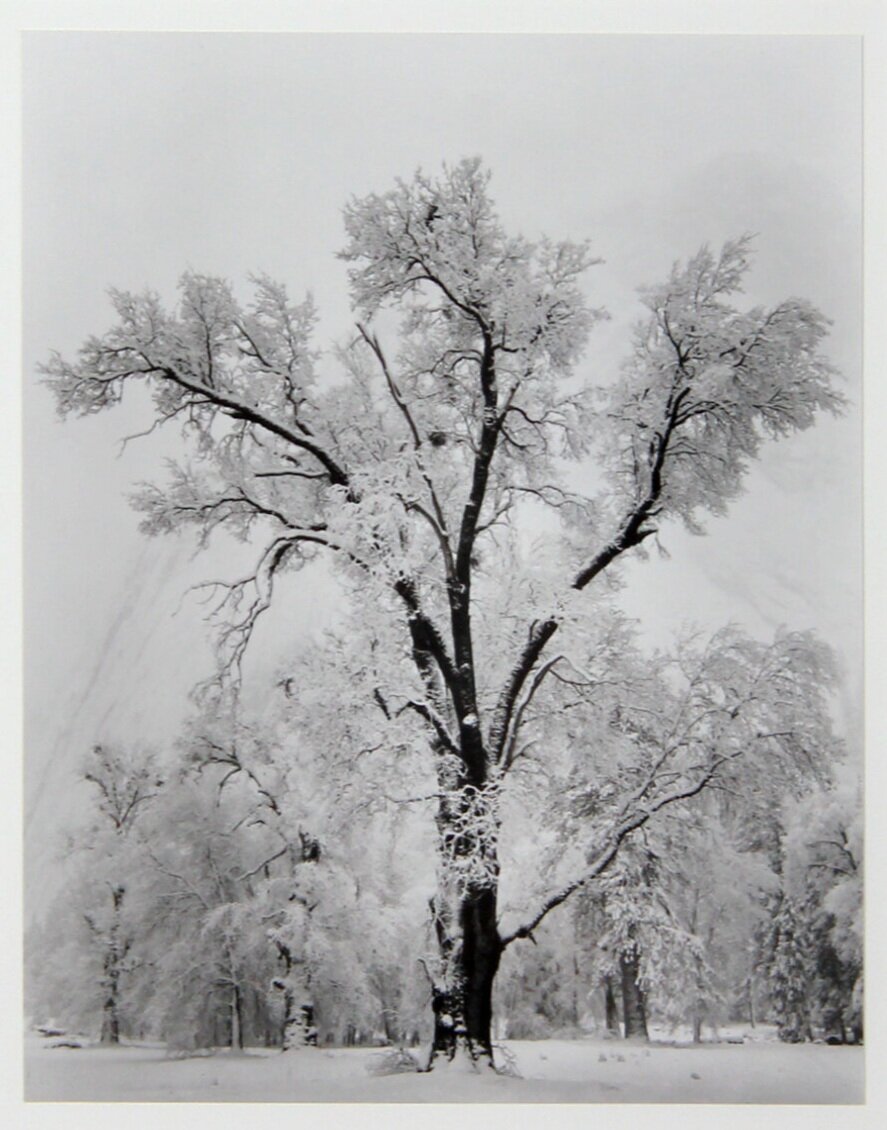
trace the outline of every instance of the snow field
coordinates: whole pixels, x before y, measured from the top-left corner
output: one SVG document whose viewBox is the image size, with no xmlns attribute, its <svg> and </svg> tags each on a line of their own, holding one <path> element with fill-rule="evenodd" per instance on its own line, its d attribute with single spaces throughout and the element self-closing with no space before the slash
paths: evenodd
<svg viewBox="0 0 887 1130">
<path fill-rule="evenodd" d="M 286 1054 L 255 1049 L 241 1055 L 226 1053 L 172 1059 L 163 1048 L 142 1046 L 73 1049 L 50 1048 L 36 1038 L 27 1038 L 25 1052 L 25 1097 L 28 1101 L 439 1103 L 670 1103 L 854 1104 L 864 1102 L 864 1053 L 863 1048 L 761 1043 L 688 1046 L 646 1045 L 594 1039 L 507 1042 L 523 1078 L 468 1073 L 445 1068 L 428 1074 L 372 1075 L 371 1070 L 380 1053 L 378 1049 L 312 1049 Z"/>
</svg>

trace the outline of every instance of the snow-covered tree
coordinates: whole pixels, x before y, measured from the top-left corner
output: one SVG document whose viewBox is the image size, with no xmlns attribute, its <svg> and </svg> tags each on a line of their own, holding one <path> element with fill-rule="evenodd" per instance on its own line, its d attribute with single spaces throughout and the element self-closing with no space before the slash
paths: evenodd
<svg viewBox="0 0 887 1130">
<path fill-rule="evenodd" d="M 845 766 L 842 770 L 835 781 L 816 789 L 787 809 L 783 875 L 785 899 L 806 930 L 807 963 L 803 968 L 807 990 L 806 1008 L 813 1024 L 835 1039 L 860 1041 L 862 1034 L 863 923 L 862 911 L 863 876 L 861 788 Z M 777 943 L 771 968 L 776 1008 L 784 1013 L 785 958 Z M 804 1028 L 789 1021 L 784 1027 L 792 1038 Z"/>
<path fill-rule="evenodd" d="M 257 836 L 241 824 L 243 808 L 215 795 L 199 781 L 180 772 L 162 805 L 156 806 L 142 831 L 141 844 L 153 881 L 146 893 L 144 911 L 151 927 L 142 944 L 154 976 L 145 989 L 144 1009 L 154 1031 L 172 1046 L 187 1049 L 210 1041 L 244 1047 L 246 1002 L 250 993 L 264 993 L 275 966 L 250 886 L 251 872 L 258 873 L 275 848 L 268 836 Z"/>
<path fill-rule="evenodd" d="M 164 784 L 156 755 L 148 751 L 105 743 L 94 746 L 81 765 L 81 780 L 89 790 L 90 804 L 85 822 L 67 832 L 69 846 L 61 865 L 69 876 L 40 931 L 43 937 L 30 961 L 35 998 L 81 1028 L 99 1029 L 102 1044 L 119 1044 L 125 1009 L 138 960 L 133 950 L 141 931 L 138 909 L 141 864 L 134 841 L 147 813 L 160 795 Z M 96 1011 L 102 1019 L 96 1025 Z"/>
<path fill-rule="evenodd" d="M 426 766 L 436 780 L 438 875 L 433 915 L 439 950 L 434 975 L 435 1055 L 491 1059 L 491 990 L 503 951 L 612 862 L 622 842 L 658 812 L 701 791 L 740 757 L 738 738 L 714 749 L 706 739 L 670 780 L 654 767 L 594 841 L 575 877 L 544 894 L 523 920 L 507 930 L 498 921 L 500 802 L 527 735 L 531 704 L 544 702 L 556 671 L 574 651 L 603 575 L 674 519 L 700 530 L 706 514 L 723 514 L 764 441 L 809 428 L 820 411 L 840 408 L 833 370 L 821 352 L 827 320 L 807 302 L 795 299 L 745 310 L 733 305 L 748 266 L 749 240 L 734 240 L 716 254 L 705 248 L 643 295 L 645 309 L 621 378 L 601 391 L 581 381 L 576 372 L 589 331 L 602 314 L 587 305 L 581 278 L 593 261 L 585 244 L 511 237 L 497 218 L 479 160 L 469 160 L 347 204 L 344 220 L 357 334 L 340 352 L 342 383 L 318 382 L 310 337 L 315 315 L 310 300 L 293 305 L 283 287 L 262 276 L 245 304 L 222 279 L 185 274 L 176 308 L 168 311 L 156 294 L 112 293 L 118 323 L 105 335 L 88 339 L 74 362 L 55 355 L 43 369 L 63 414 L 92 414 L 115 406 L 130 383 L 144 385 L 154 398 L 154 426 L 180 424 L 191 451 L 163 484 L 143 488 L 136 501 L 149 534 L 191 526 L 202 541 L 222 527 L 258 546 L 256 568 L 229 584 L 213 584 L 220 621 L 220 681 L 235 679 L 252 632 L 282 576 L 322 553 L 337 563 L 342 584 L 393 625 L 387 662 L 399 679 L 383 702 L 389 714 L 410 717 L 426 738 Z M 565 534 L 555 554 L 534 552 L 519 535 L 527 516 L 541 507 L 564 520 Z M 597 450 L 607 487 L 589 495 L 567 489 L 563 466 Z M 721 682 L 705 707 L 709 726 L 729 730 L 748 693 Z M 502 610 L 499 591 L 513 568 L 530 578 L 513 605 Z M 384 309 L 399 313 L 397 350 L 383 341 Z M 790 724 L 775 719 L 757 744 L 785 743 Z"/>
<path fill-rule="evenodd" d="M 589 937 L 585 958 L 604 989 L 621 987 L 629 1034 L 644 1035 L 646 1010 L 668 1022 L 714 1022 L 726 1012 L 752 971 L 752 926 L 763 915 L 760 894 L 778 883 L 769 870 L 766 850 L 745 833 L 763 804 L 762 792 L 774 803 L 824 775 L 838 747 L 831 735 L 826 692 L 834 677 L 830 657 L 811 636 L 780 633 L 769 646 L 728 628 L 707 639 L 686 639 L 671 656 L 642 657 L 617 619 L 609 647 L 587 658 L 581 673 L 562 671 L 559 713 L 537 716 L 527 734 L 544 750 L 544 774 L 531 776 L 537 804 L 547 789 L 550 807 L 524 841 L 539 846 L 547 829 L 559 829 L 537 882 L 546 885 L 576 863 L 569 855 L 590 827 L 601 837 L 630 810 L 665 787 L 678 792 L 708 764 L 718 767 L 708 789 L 664 807 L 658 820 L 647 823 L 598 882 L 585 888 L 577 911 Z M 523 900 L 532 888 L 532 853 L 520 860 Z M 525 754 L 528 769 L 535 755 L 531 747 Z M 570 753 L 558 763 L 556 748 Z"/>
<path fill-rule="evenodd" d="M 813 1038 L 812 1023 L 812 985 L 815 967 L 809 908 L 788 897 L 782 897 L 771 926 L 772 957 L 769 970 L 769 988 L 773 1011 L 778 1022 L 780 1039 L 787 1042 L 799 1042 Z"/>
<path fill-rule="evenodd" d="M 751 983 L 755 928 L 766 918 L 762 899 L 778 882 L 761 853 L 738 850 L 718 812 L 711 806 L 695 820 L 684 823 L 684 850 L 669 855 L 670 873 L 663 891 L 671 929 L 657 932 L 651 952 L 653 1008 L 667 1022 L 690 1024 L 695 1042 L 701 1041 L 703 1023 L 716 1031 L 719 1024 L 740 1015 L 754 1021 Z"/>
<path fill-rule="evenodd" d="M 346 660 L 342 641 L 332 636 L 306 656 L 286 664 L 280 676 L 277 696 L 264 705 L 261 720 L 242 711 L 208 712 L 195 721 L 185 744 L 189 760 L 207 787 L 242 807 L 242 827 L 270 838 L 267 865 L 250 880 L 257 914 L 280 964 L 272 983 L 283 1007 L 283 1044 L 286 1049 L 327 1038 L 354 1038 L 358 1033 L 395 1042 L 410 1040 L 421 1027 L 419 1000 L 428 995 L 424 976 L 416 976 L 424 953 L 429 881 L 433 882 L 433 869 L 416 878 L 415 858 L 428 854 L 428 831 L 408 797 L 398 798 L 396 790 L 404 787 L 403 747 L 398 743 L 396 730 L 357 676 L 358 689 L 329 703 L 328 673 Z"/>
</svg>

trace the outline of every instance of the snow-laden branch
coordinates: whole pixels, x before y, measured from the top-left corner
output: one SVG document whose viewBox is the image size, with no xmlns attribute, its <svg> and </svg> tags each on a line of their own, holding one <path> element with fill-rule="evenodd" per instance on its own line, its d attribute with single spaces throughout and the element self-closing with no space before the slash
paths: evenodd
<svg viewBox="0 0 887 1130">
<path fill-rule="evenodd" d="M 417 714 L 426 721 L 443 749 L 450 753 L 458 756 L 459 749 L 443 719 L 437 711 L 426 702 L 409 700 L 397 711 L 398 715 L 407 710 L 411 710 Z"/>
<path fill-rule="evenodd" d="M 523 718 L 537 691 L 545 679 L 553 670 L 556 665 L 565 658 L 561 654 L 551 659 L 536 672 L 528 690 L 513 714 L 513 718 L 506 718 L 501 725 L 505 727 L 497 731 L 493 746 L 493 756 L 505 772 L 509 769 L 517 757 L 516 746 Z"/>
<path fill-rule="evenodd" d="M 506 947 L 516 940 L 530 936 L 550 912 L 568 900 L 572 894 L 603 874 L 617 856 L 624 840 L 634 832 L 643 827 L 656 813 L 669 806 L 697 795 L 712 781 L 720 767 L 738 755 L 733 754 L 714 759 L 711 765 L 697 780 L 686 786 L 663 795 L 622 818 L 614 830 L 605 837 L 603 845 L 597 850 L 592 861 L 581 874 L 544 899 L 536 911 L 518 927 L 501 935 L 502 947 Z"/>
</svg>

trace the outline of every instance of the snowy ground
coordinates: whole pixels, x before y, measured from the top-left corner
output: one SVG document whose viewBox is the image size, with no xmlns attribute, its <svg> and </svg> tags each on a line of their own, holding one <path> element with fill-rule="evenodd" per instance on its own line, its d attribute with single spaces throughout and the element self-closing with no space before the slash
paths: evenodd
<svg viewBox="0 0 887 1130">
<path fill-rule="evenodd" d="M 752 1042 L 740 1045 L 725 1043 L 698 1046 L 638 1045 L 593 1039 L 508 1042 L 522 1078 L 468 1074 L 447 1069 L 427 1075 L 405 1074 L 379 1076 L 371 1073 L 380 1053 L 371 1049 L 311 1049 L 285 1055 L 257 1050 L 238 1056 L 226 1052 L 177 1060 L 158 1047 L 55 1049 L 35 1036 L 27 1038 L 25 1053 L 25 1098 L 31 1101 L 123 1101 L 439 1103 L 445 1102 L 544 1103 L 791 1103 L 796 1104 L 863 1103 L 863 1048 Z"/>
</svg>

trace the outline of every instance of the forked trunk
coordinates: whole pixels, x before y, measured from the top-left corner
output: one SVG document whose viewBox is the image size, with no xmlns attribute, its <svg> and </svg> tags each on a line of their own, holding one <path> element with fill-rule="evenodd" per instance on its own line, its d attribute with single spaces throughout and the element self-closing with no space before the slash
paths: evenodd
<svg viewBox="0 0 887 1130">
<path fill-rule="evenodd" d="M 648 1039 L 644 995 L 638 980 L 639 966 L 639 958 L 636 950 L 620 953 L 620 964 L 623 1005 L 624 1037 Z"/>
</svg>

